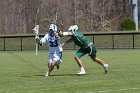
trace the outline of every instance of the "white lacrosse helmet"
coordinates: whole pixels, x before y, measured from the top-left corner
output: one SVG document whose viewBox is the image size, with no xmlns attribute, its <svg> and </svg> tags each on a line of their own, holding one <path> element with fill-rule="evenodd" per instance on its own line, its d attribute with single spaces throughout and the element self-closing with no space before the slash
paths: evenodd
<svg viewBox="0 0 140 93">
<path fill-rule="evenodd" d="M 74 31 L 78 30 L 78 26 L 76 25 L 71 25 L 68 30 L 68 31 L 72 32 L 76 32 Z"/>
<path fill-rule="evenodd" d="M 49 29 L 50 29 L 54 32 L 58 31 L 57 30 L 57 26 L 55 24 L 51 24 Z"/>
</svg>

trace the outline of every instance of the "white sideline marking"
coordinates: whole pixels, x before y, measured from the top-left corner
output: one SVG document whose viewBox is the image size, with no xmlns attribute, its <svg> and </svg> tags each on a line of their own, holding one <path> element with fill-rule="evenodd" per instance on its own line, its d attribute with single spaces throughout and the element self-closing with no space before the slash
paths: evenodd
<svg viewBox="0 0 140 93">
<path fill-rule="evenodd" d="M 90 93 L 106 93 L 112 91 L 121 91 L 134 90 L 138 90 L 140 88 L 127 88 L 129 89 L 124 89 L 112 90 L 106 90 L 93 92 L 87 92 Z"/>
</svg>

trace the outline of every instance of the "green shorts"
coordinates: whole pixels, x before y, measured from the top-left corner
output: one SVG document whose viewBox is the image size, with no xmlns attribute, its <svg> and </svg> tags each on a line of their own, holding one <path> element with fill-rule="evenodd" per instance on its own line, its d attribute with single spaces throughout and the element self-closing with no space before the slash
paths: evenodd
<svg viewBox="0 0 140 93">
<path fill-rule="evenodd" d="M 90 45 L 89 47 L 85 48 L 81 48 L 77 51 L 76 56 L 80 58 L 86 54 L 90 55 L 88 56 L 96 57 L 96 51 L 97 53 L 96 48 L 94 44 Z"/>
</svg>

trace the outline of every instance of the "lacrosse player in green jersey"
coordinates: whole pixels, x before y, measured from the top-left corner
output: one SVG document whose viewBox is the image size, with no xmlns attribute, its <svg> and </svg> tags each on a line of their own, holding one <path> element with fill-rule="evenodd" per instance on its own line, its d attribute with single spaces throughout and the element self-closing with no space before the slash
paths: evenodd
<svg viewBox="0 0 140 93">
<path fill-rule="evenodd" d="M 68 32 L 61 32 L 60 30 L 59 35 L 62 36 L 71 36 L 71 38 L 64 43 L 63 44 L 64 46 L 67 42 L 68 43 L 72 41 L 74 41 L 75 44 L 81 48 L 77 51 L 77 52 L 74 58 L 75 58 L 75 59 L 77 63 L 80 68 L 80 72 L 76 73 L 79 75 L 83 75 L 87 73 L 86 72 L 83 65 L 81 60 L 80 58 L 86 54 L 88 54 L 92 60 L 96 62 L 102 66 L 103 66 L 105 73 L 109 72 L 108 71 L 108 64 L 105 64 L 103 60 L 99 59 L 96 55 L 96 48 L 94 44 L 86 37 L 81 33 L 77 25 L 73 25 L 69 27 Z"/>
</svg>

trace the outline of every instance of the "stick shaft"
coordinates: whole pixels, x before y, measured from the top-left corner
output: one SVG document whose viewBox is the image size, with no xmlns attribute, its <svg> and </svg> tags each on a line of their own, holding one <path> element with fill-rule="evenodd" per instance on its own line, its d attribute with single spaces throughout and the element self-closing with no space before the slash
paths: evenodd
<svg viewBox="0 0 140 93">
<path fill-rule="evenodd" d="M 38 55 L 38 43 L 36 43 L 36 55 Z"/>
</svg>

